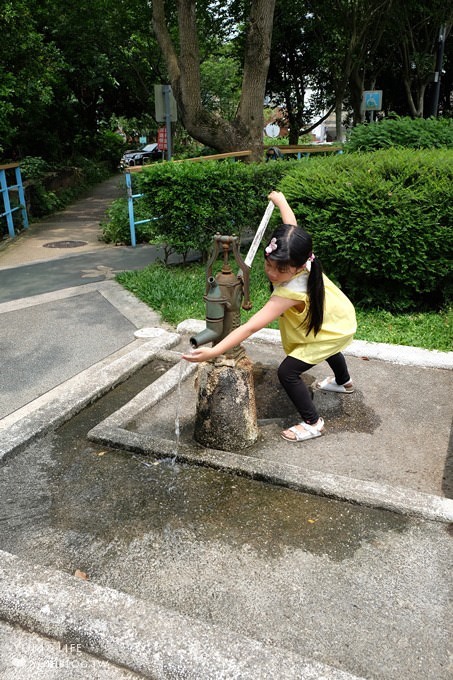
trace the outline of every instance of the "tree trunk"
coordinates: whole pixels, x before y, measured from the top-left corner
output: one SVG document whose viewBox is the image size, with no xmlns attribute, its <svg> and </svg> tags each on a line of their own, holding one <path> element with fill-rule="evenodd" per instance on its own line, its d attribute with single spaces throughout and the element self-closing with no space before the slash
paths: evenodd
<svg viewBox="0 0 453 680">
<path fill-rule="evenodd" d="M 353 110 L 353 125 L 355 126 L 364 122 L 364 111 L 362 107 L 362 103 L 364 88 L 364 75 L 363 70 L 360 65 L 356 64 L 352 70 L 349 83 L 350 86 L 351 102 Z"/>
<path fill-rule="evenodd" d="M 411 80 L 408 76 L 404 76 L 404 86 L 411 115 L 414 118 L 421 118 L 424 114 L 424 98 L 427 85 L 424 83 L 419 84 L 416 89 L 415 96 L 412 91 Z"/>
<path fill-rule="evenodd" d="M 343 102 L 343 96 L 342 94 L 336 97 L 335 108 L 336 132 L 336 139 L 338 142 L 342 142 L 343 131 L 342 130 L 342 124 Z"/>
<path fill-rule="evenodd" d="M 179 56 L 172 42 L 167 26 L 164 0 L 153 0 L 153 28 L 165 59 L 180 118 L 188 133 L 195 139 L 219 152 L 251 150 L 252 154 L 249 160 L 259 161 L 263 159 L 264 97 L 269 61 L 275 0 L 252 0 L 244 61 L 241 99 L 236 117 L 230 122 L 204 108 L 201 101 L 200 70 L 200 61 L 196 17 L 196 0 L 177 0 L 177 6 L 179 37 Z"/>
</svg>

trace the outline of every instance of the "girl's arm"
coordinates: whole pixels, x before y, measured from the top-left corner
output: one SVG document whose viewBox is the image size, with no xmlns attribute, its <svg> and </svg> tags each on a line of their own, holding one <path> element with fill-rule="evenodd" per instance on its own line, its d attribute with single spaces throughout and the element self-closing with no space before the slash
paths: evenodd
<svg viewBox="0 0 453 680">
<path fill-rule="evenodd" d="M 225 353 L 245 340 L 254 333 L 260 330 L 276 319 L 288 309 L 299 302 L 275 296 L 272 296 L 266 304 L 254 315 L 245 323 L 232 331 L 226 337 L 213 347 L 202 347 L 195 349 L 189 354 L 182 355 L 184 359 L 193 362 L 207 361 Z"/>
<path fill-rule="evenodd" d="M 275 206 L 279 208 L 281 216 L 282 221 L 284 224 L 288 224 L 296 226 L 297 222 L 295 215 L 288 203 L 286 198 L 282 192 L 277 191 L 273 191 L 268 195 L 268 199 L 273 202 Z"/>
</svg>

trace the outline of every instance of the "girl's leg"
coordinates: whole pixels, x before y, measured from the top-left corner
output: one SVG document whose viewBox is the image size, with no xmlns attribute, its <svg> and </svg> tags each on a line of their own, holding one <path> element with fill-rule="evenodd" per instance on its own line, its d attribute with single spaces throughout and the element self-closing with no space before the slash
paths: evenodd
<svg viewBox="0 0 453 680">
<path fill-rule="evenodd" d="M 313 403 L 309 390 L 301 378 L 301 374 L 314 366 L 289 356 L 283 360 L 278 369 L 278 375 L 280 382 L 305 422 L 312 425 L 318 422 L 319 415 Z"/>
<path fill-rule="evenodd" d="M 335 377 L 335 382 L 339 385 L 347 385 L 352 384 L 348 369 L 344 355 L 340 352 L 330 357 L 326 360 L 333 372 Z"/>
</svg>

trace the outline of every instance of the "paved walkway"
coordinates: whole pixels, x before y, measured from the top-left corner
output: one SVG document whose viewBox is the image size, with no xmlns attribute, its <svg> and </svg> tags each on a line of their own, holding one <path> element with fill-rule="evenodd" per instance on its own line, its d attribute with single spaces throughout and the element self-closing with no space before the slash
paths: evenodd
<svg viewBox="0 0 453 680">
<path fill-rule="evenodd" d="M 106 210 L 115 198 L 125 193 L 124 178 L 116 176 L 97 187 L 92 195 L 75 203 L 66 210 L 31 226 L 15 239 L 3 244 L 0 250 L 0 291 L 1 339 L 3 370 L 0 375 L 0 430 L 2 419 L 46 394 L 50 390 L 96 363 L 133 344 L 135 340 L 134 333 L 141 326 L 159 323 L 159 317 L 126 293 L 114 281 L 115 274 L 121 271 L 143 268 L 158 257 L 155 247 L 143 245 L 134 248 L 103 243 L 100 223 L 105 217 Z M 67 245 L 85 243 L 74 248 Z"/>
<path fill-rule="evenodd" d="M 0 677 L 17 680 L 90 677 L 109 678 L 283 678 L 368 678 L 417 680 L 450 678 L 448 648 L 451 641 L 451 606 L 448 601 L 452 551 L 447 526 L 453 519 L 451 446 L 452 355 L 356 342 L 349 354 L 358 389 L 348 405 L 334 394 L 321 404 L 329 417 L 329 434 L 307 447 L 290 447 L 278 437 L 277 424 L 265 425 L 261 447 L 241 462 L 237 455 L 218 463 L 249 476 L 320 494 L 315 537 L 291 538 L 285 511 L 312 530 L 291 500 L 280 506 L 277 525 L 265 533 L 264 495 L 248 519 L 255 535 L 264 532 L 256 546 L 246 527 L 233 524 L 205 537 L 215 514 L 222 528 L 223 511 L 206 512 L 198 535 L 190 524 L 155 529 L 152 513 L 139 518 L 136 534 L 132 528 L 138 508 L 150 507 L 150 482 L 145 465 L 110 459 L 118 477 L 85 468 L 86 446 L 71 463 L 70 452 L 82 436 L 67 435 L 64 456 L 50 455 L 58 426 L 159 354 L 184 348 L 197 323 L 189 320 L 176 332 L 114 281 L 115 272 L 144 267 L 158 256 L 153 246 L 117 247 L 101 242 L 99 224 L 109 203 L 125 189 L 119 177 L 99 185 L 94 194 L 0 247 L 0 348 L 3 356 L 0 377 L 0 458 L 3 462 L 1 498 L 0 591 L 0 638 L 7 655 L 0 660 Z M 264 333 L 248 344 L 253 360 L 267 364 L 277 361 L 280 350 L 273 334 Z M 175 405 L 164 399 L 152 419 L 153 435 L 165 436 Z M 93 576 L 92 583 L 71 577 L 71 566 L 84 560 Z M 190 419 L 194 396 L 181 392 L 183 424 Z M 325 495 L 353 500 L 356 504 L 323 505 Z M 115 521 L 117 498 L 133 513 Z M 155 336 L 139 340 L 133 334 L 140 328 L 155 328 Z M 86 241 L 77 248 L 47 247 L 53 243 Z M 398 513 L 360 508 L 366 506 L 387 507 L 390 500 Z M 186 495 L 186 489 L 172 499 L 174 510 Z M 130 437 L 126 420 L 116 431 Z M 108 459 L 96 448 L 94 462 Z"/>
<path fill-rule="evenodd" d="M 37 222 L 32 223 L 29 229 L 23 231 L 15 239 L 0 243 L 0 267 L 15 267 L 39 261 L 45 261 L 58 260 L 69 255 L 91 252 L 103 249 L 110 251 L 111 247 L 103 242 L 100 222 L 106 218 L 106 211 L 115 198 L 126 195 L 124 177 L 116 175 L 110 179 L 96 186 L 89 195 L 75 202 L 64 210 Z M 71 247 L 71 242 L 85 242 L 85 246 Z M 57 243 L 66 242 L 66 247 L 55 247 Z"/>
</svg>

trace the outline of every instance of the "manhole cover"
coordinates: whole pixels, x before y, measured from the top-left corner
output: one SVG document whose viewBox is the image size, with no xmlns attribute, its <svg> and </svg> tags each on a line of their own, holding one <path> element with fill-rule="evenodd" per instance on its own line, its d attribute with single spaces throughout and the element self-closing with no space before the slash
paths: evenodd
<svg viewBox="0 0 453 680">
<path fill-rule="evenodd" d="M 83 246 L 88 244 L 84 241 L 66 240 L 68 241 L 63 241 L 51 242 L 44 244 L 43 247 L 50 248 L 74 248 Z"/>
</svg>

